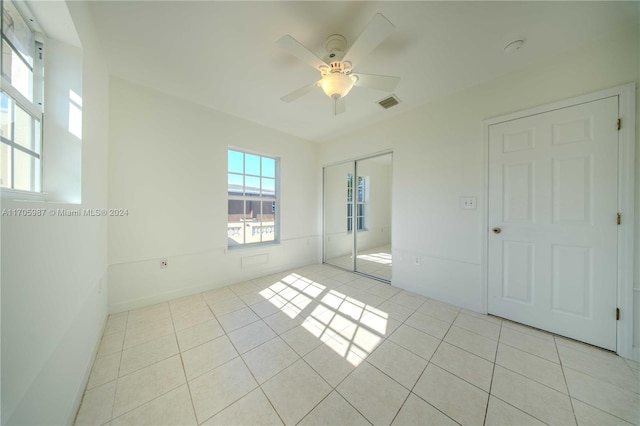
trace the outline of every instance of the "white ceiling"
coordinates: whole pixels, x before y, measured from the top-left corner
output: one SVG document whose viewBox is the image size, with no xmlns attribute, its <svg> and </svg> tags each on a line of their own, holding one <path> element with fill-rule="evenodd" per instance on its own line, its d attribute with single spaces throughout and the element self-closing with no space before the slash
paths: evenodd
<svg viewBox="0 0 640 426">
<path fill-rule="evenodd" d="M 320 141 L 392 116 L 440 97 L 523 67 L 537 60 L 572 49 L 621 28 L 638 23 L 640 2 L 396 2 L 227 1 L 91 1 L 91 9 L 111 73 L 122 78 L 313 141 Z M 317 71 L 277 47 L 274 43 L 285 34 L 290 34 L 322 58 L 324 54 L 324 40 L 331 34 L 343 34 L 351 44 L 378 11 L 396 25 L 393 34 L 357 66 L 359 72 L 400 76 L 401 80 L 394 93 L 403 102 L 388 111 L 376 105 L 387 93 L 356 87 L 346 96 L 347 113 L 332 116 L 330 101 L 319 88 L 290 104 L 280 101 L 280 97 L 319 78 Z M 519 38 L 527 39 L 525 46 L 515 54 L 506 55 L 502 48 L 509 42 Z"/>
</svg>

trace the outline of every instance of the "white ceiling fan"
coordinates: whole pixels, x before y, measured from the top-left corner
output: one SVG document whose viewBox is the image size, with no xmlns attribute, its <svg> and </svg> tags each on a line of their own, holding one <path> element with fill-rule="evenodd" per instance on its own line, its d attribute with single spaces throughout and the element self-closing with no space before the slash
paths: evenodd
<svg viewBox="0 0 640 426">
<path fill-rule="evenodd" d="M 325 43 L 327 54 L 322 59 L 308 49 L 290 35 L 285 35 L 277 41 L 277 45 L 311 66 L 320 72 L 322 79 L 298 89 L 282 97 L 281 100 L 285 102 L 291 102 L 310 92 L 316 87 L 321 87 L 325 94 L 333 100 L 333 114 L 337 115 L 345 111 L 343 97 L 347 95 L 353 86 L 357 86 L 391 92 L 395 89 L 400 79 L 399 77 L 382 75 L 355 73 L 354 70 L 360 61 L 388 37 L 394 29 L 394 25 L 379 12 L 372 19 L 348 51 L 345 51 L 348 41 L 341 35 L 330 35 Z"/>
</svg>

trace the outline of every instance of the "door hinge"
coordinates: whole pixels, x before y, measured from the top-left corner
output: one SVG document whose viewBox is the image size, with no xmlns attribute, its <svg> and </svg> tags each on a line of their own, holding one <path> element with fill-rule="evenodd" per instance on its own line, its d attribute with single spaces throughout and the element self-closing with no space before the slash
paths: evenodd
<svg viewBox="0 0 640 426">
<path fill-rule="evenodd" d="M 619 213 L 617 213 L 617 225 L 620 225 L 621 223 L 621 214 Z"/>
<path fill-rule="evenodd" d="M 616 320 L 620 320 L 620 309 L 618 308 L 616 308 Z"/>
<path fill-rule="evenodd" d="M 618 118 L 617 121 L 617 130 L 620 130 L 621 128 L 621 118 Z"/>
</svg>

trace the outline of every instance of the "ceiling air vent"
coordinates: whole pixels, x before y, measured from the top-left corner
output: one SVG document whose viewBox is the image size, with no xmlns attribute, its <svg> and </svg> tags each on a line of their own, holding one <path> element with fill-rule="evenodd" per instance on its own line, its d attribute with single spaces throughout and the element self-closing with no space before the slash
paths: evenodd
<svg viewBox="0 0 640 426">
<path fill-rule="evenodd" d="M 394 96 L 396 95 L 392 95 L 380 101 L 379 100 L 379 105 L 385 109 L 388 109 L 395 106 L 399 104 L 399 100 Z"/>
</svg>

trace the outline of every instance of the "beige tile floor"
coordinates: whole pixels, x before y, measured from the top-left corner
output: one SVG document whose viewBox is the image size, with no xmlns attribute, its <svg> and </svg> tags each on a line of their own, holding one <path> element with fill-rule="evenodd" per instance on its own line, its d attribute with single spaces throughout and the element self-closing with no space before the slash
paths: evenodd
<svg viewBox="0 0 640 426">
<path fill-rule="evenodd" d="M 504 320 L 467 311 L 328 266 L 313 265 L 109 317 L 77 419 L 76 425 L 202 424 L 213 425 L 295 424 L 312 425 L 391 424 L 403 425 L 422 424 L 497 424 L 623 425 L 640 423 L 640 364 L 602 350 Z"/>
</svg>

